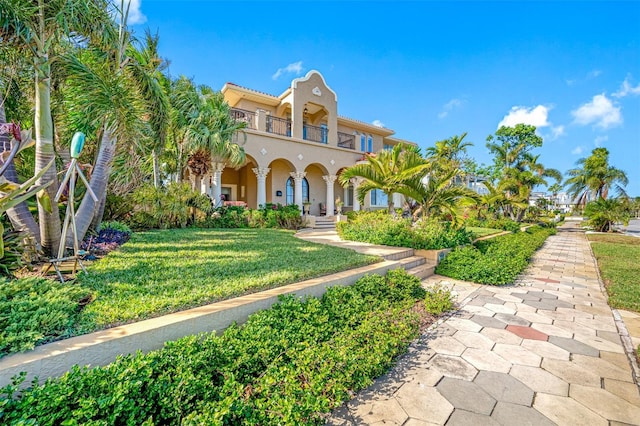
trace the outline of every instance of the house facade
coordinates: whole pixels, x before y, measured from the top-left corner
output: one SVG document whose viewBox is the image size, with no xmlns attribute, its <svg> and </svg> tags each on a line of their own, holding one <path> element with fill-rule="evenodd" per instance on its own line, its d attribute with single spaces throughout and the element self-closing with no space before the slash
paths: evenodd
<svg viewBox="0 0 640 426">
<path fill-rule="evenodd" d="M 342 187 L 337 179 L 342 170 L 363 159 L 365 153 L 389 149 L 398 143 L 416 144 L 395 138 L 392 130 L 338 115 L 338 96 L 326 83 L 322 75 L 316 71 L 310 71 L 303 77 L 294 79 L 288 89 L 278 96 L 271 95 L 230 83 L 225 84 L 221 90 L 234 118 L 248 123 L 243 135 L 237 134 L 237 142 L 242 145 L 246 153 L 245 165 L 233 168 L 221 163 L 214 163 L 211 172 L 202 179 L 202 192 L 209 194 L 216 203 L 223 197 L 227 202 L 246 203 L 251 209 L 267 203 L 297 204 L 302 212 L 306 207 L 310 215 L 333 215 L 337 197 L 344 203 L 343 211 L 387 207 L 387 199 L 381 191 L 373 191 L 366 196 L 364 206 L 360 204 L 354 195 L 360 182 L 353 178 L 347 187 Z M 396 194 L 393 200 L 399 208 L 402 204 L 402 198 Z"/>
</svg>

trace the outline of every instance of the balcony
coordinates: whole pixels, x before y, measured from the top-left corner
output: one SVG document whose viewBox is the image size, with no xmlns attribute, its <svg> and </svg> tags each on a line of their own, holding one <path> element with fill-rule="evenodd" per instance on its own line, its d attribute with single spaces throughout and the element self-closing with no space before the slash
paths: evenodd
<svg viewBox="0 0 640 426">
<path fill-rule="evenodd" d="M 292 120 L 281 118 L 270 115 L 265 116 L 264 122 L 258 124 L 258 118 L 256 112 L 231 107 L 230 114 L 235 121 L 241 121 L 247 123 L 247 128 L 250 129 L 264 131 L 274 134 L 287 137 L 292 137 Z M 328 144 L 329 136 L 329 130 L 326 125 L 314 126 L 305 123 L 302 128 L 303 132 L 302 139 L 309 141 L 324 144 Z M 355 137 L 354 135 L 341 132 L 337 132 L 338 142 L 337 147 L 355 150 Z"/>
<path fill-rule="evenodd" d="M 341 132 L 338 132 L 338 147 L 350 149 L 355 150 L 355 137 L 354 135 Z"/>
<path fill-rule="evenodd" d="M 326 144 L 328 143 L 328 128 L 324 126 L 321 127 L 304 124 L 303 129 L 303 139 L 315 142 Z"/>
<path fill-rule="evenodd" d="M 232 108 L 230 112 L 231 117 L 237 122 L 243 122 L 247 123 L 247 129 L 256 129 L 255 113 L 247 110 Z"/>
<path fill-rule="evenodd" d="M 292 124 L 290 120 L 288 120 L 268 115 L 266 121 L 266 132 L 276 134 L 278 135 L 291 137 L 291 132 Z"/>
</svg>

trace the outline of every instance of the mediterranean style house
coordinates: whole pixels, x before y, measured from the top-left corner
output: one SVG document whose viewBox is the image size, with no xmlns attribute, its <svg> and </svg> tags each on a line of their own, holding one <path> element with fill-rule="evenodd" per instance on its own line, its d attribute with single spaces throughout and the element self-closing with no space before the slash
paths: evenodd
<svg viewBox="0 0 640 426">
<path fill-rule="evenodd" d="M 362 207 L 354 195 L 359 183 L 356 178 L 344 189 L 336 180 L 343 169 L 363 159 L 365 153 L 389 149 L 398 143 L 417 144 L 392 137 L 392 130 L 338 115 L 338 97 L 318 71 L 310 71 L 304 77 L 294 79 L 288 89 L 277 97 L 227 82 L 221 90 L 235 120 L 241 120 L 247 123 L 244 135 L 238 135 L 238 143 L 242 144 L 246 153 L 246 161 L 243 166 L 232 168 L 222 163 L 214 163 L 211 172 L 202 179 L 202 192 L 209 194 L 217 204 L 222 197 L 227 203 L 245 204 L 252 208 L 269 203 L 286 205 L 295 204 L 310 215 L 334 215 L 336 198 L 344 202 L 343 211 L 387 207 L 387 200 L 383 192 L 377 191 L 369 192 Z M 402 198 L 396 193 L 395 206 L 401 206 Z"/>
</svg>

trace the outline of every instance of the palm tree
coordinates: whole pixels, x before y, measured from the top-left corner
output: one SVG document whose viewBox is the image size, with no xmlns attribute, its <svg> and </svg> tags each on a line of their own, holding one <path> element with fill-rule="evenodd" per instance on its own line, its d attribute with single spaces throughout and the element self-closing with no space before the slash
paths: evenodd
<svg viewBox="0 0 640 426">
<path fill-rule="evenodd" d="M 419 207 L 414 213 L 414 218 L 418 216 L 429 217 L 436 215 L 443 216 L 447 215 L 451 217 L 452 223 L 457 224 L 461 224 L 461 218 L 459 212 L 459 208 L 464 204 L 475 204 L 479 198 L 476 192 L 468 188 L 453 183 L 455 179 L 461 172 L 459 169 L 454 169 L 444 173 L 430 173 L 426 168 L 422 173 L 418 174 L 411 178 L 404 181 L 398 191 L 404 195 L 414 200 L 418 203 Z"/>
<path fill-rule="evenodd" d="M 212 163 L 221 162 L 235 166 L 243 164 L 245 160 L 245 150 L 234 140 L 245 127 L 247 123 L 234 121 L 230 114 L 230 106 L 225 102 L 221 93 L 215 92 L 207 86 L 197 86 L 188 78 L 182 76 L 171 84 L 170 98 L 171 104 L 171 116 L 170 133 L 176 149 L 176 164 L 177 182 L 181 181 L 186 157 L 187 159 L 197 153 L 199 157 L 204 152 L 209 153 L 212 169 L 216 166 Z"/>
<path fill-rule="evenodd" d="M 339 182 L 344 186 L 348 185 L 351 178 L 360 177 L 365 180 L 358 188 L 357 195 L 360 202 L 364 204 L 364 199 L 367 193 L 373 190 L 381 190 L 388 198 L 388 213 L 395 214 L 392 194 L 400 191 L 404 182 L 422 173 L 430 168 L 430 164 L 413 150 L 405 150 L 404 144 L 398 144 L 390 151 L 383 150 L 375 154 L 365 154 L 365 161 L 345 169 L 339 176 Z"/>
<path fill-rule="evenodd" d="M 55 156 L 53 141 L 53 122 L 51 114 L 51 66 L 56 59 L 60 42 L 68 39 L 72 33 L 77 41 L 84 36 L 102 34 L 109 30 L 111 23 L 108 11 L 109 3 L 105 0 L 0 0 L 0 39 L 21 49 L 29 49 L 35 70 L 35 117 L 36 153 L 35 174 L 41 176 L 37 184 L 46 184 L 50 181 L 55 182 L 46 188 L 52 200 L 57 190 L 57 175 L 55 167 L 50 167 L 45 173 L 40 174 Z M 42 247 L 55 255 L 59 242 L 61 230 L 59 213 L 56 208 L 50 213 L 39 207 L 39 222 Z"/>
<path fill-rule="evenodd" d="M 579 159 L 576 163 L 579 167 L 567 171 L 567 178 L 564 185 L 568 187 L 568 194 L 575 200 L 577 205 L 585 205 L 589 197 L 606 199 L 611 189 L 613 189 L 620 195 L 626 195 L 624 188 L 628 183 L 628 178 L 625 172 L 621 170 L 609 165 L 609 152 L 606 148 L 600 147 L 594 149 L 589 157 Z"/>
<path fill-rule="evenodd" d="M 441 141 L 436 142 L 434 146 L 426 149 L 427 158 L 431 158 L 439 169 L 445 170 L 445 174 L 450 170 L 460 169 L 465 158 L 466 150 L 467 147 L 473 146 L 473 143 L 463 141 L 467 134 L 467 132 L 460 134 Z"/>
<path fill-rule="evenodd" d="M 97 227 L 103 216 L 107 193 L 107 187 L 119 141 L 129 144 L 134 144 L 145 138 L 163 137 L 168 115 L 168 102 L 158 79 L 157 67 L 147 62 L 146 54 L 138 52 L 131 44 L 130 37 L 126 25 L 127 15 L 126 11 L 120 15 L 120 29 L 116 37 L 107 40 L 99 47 L 87 49 L 63 56 L 63 63 L 73 77 L 68 82 L 68 101 L 76 106 L 84 123 L 78 124 L 96 129 L 96 139 L 100 140 L 90 183 L 92 189 L 99 199 L 97 207 L 90 198 L 84 197 L 76 214 L 76 226 L 79 239 L 83 238 L 90 226 Z M 152 51 L 154 46 L 146 46 L 141 50 Z M 150 38 L 146 41 L 154 44 L 157 40 Z M 67 235 L 67 242 L 71 241 L 71 235 Z"/>
</svg>

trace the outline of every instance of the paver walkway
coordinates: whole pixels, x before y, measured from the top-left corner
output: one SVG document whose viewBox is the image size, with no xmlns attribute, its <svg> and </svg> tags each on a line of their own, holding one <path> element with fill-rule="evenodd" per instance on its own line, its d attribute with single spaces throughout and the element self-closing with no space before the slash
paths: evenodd
<svg viewBox="0 0 640 426">
<path fill-rule="evenodd" d="M 635 382 L 631 364 L 625 352 L 612 312 L 600 287 L 595 263 L 585 236 L 573 225 L 567 224 L 536 253 L 530 267 L 513 286 L 500 287 L 480 286 L 456 282 L 455 289 L 464 299 L 461 309 L 438 326 L 422 335 L 392 370 L 335 412 L 327 422 L 332 425 L 429 425 L 611 425 L 640 425 L 640 391 Z M 431 282 L 445 278 L 435 276 L 426 281 Z"/>
</svg>

